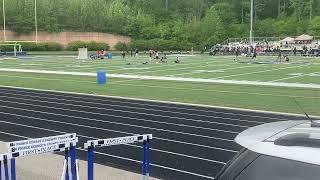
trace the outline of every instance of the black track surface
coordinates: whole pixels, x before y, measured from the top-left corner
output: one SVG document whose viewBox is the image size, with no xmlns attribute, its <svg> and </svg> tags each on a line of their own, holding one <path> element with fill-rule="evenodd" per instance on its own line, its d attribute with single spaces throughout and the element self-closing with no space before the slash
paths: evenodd
<svg viewBox="0 0 320 180">
<path fill-rule="evenodd" d="M 226 162 L 232 158 L 241 148 L 233 141 L 237 134 L 250 127 L 265 123 L 279 121 L 304 119 L 300 117 L 293 117 L 281 115 L 223 109 L 190 106 L 131 100 L 112 98 L 38 91 L 0 87 L 0 141 L 10 141 L 22 139 L 12 135 L 18 135 L 33 138 L 49 136 L 64 133 L 77 133 L 80 141 L 78 147 L 83 149 L 83 143 L 88 140 L 126 136 L 136 134 L 153 134 L 154 138 L 151 142 L 151 176 L 162 179 L 191 180 L 213 179 Z M 125 145 L 96 149 L 101 154 L 96 154 L 95 162 L 102 164 L 135 172 L 140 173 L 141 169 L 142 150 L 140 144 Z M 77 158 L 86 159 L 86 154 L 84 150 L 79 149 Z"/>
</svg>

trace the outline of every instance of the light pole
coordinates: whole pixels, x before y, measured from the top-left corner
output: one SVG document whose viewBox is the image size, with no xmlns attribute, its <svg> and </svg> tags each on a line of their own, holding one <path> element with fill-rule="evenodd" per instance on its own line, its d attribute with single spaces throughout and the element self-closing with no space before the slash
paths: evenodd
<svg viewBox="0 0 320 180">
<path fill-rule="evenodd" d="M 5 9 L 5 0 L 2 1 L 3 5 L 2 7 L 3 9 L 3 41 L 6 42 L 6 24 Z"/>
<path fill-rule="evenodd" d="M 253 46 L 253 10 L 254 0 L 251 0 L 251 10 L 250 15 L 251 19 L 250 30 L 250 46 Z"/>
<path fill-rule="evenodd" d="M 35 37 L 36 35 L 35 40 L 37 44 L 38 41 L 38 33 L 37 18 L 37 0 L 34 0 L 34 7 L 35 21 Z"/>
</svg>

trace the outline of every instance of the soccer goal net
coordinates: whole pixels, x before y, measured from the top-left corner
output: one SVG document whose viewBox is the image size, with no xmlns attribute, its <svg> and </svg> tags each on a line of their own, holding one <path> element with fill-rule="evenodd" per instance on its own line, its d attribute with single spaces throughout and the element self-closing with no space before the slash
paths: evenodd
<svg viewBox="0 0 320 180">
<path fill-rule="evenodd" d="M 78 58 L 76 59 L 84 60 L 88 59 L 88 52 L 87 48 L 79 48 L 78 51 Z"/>
<path fill-rule="evenodd" d="M 14 57 L 21 55 L 23 55 L 22 47 L 21 44 L 12 44 L 6 43 L 8 44 L 0 44 L 0 56 L 16 56 Z"/>
</svg>

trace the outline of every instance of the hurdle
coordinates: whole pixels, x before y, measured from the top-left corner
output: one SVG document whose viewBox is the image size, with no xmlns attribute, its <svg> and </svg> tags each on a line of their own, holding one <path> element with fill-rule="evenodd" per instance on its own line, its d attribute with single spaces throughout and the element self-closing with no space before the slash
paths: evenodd
<svg viewBox="0 0 320 180">
<path fill-rule="evenodd" d="M 19 157 L 35 155 L 56 152 L 65 152 L 64 168 L 62 172 L 63 176 L 60 180 L 69 180 L 71 175 L 72 180 L 78 180 L 77 172 L 76 149 L 76 143 L 78 142 L 78 138 L 75 133 L 71 134 L 67 134 L 34 139 L 32 139 L 17 141 L 7 143 L 8 153 L 0 155 L 0 166 L 2 161 L 4 165 L 5 180 L 10 180 L 9 177 L 11 177 L 11 180 L 16 180 L 16 164 L 15 159 Z M 69 165 L 68 160 L 70 157 L 71 172 L 70 176 L 68 168 Z M 10 172 L 10 176 L 9 173 L 8 160 L 10 160 Z M 1 165 L 0 168 L 0 180 L 2 180 L 1 177 Z"/>
<path fill-rule="evenodd" d="M 123 137 L 95 140 L 90 140 L 85 143 L 84 142 L 84 147 L 87 151 L 88 173 L 88 180 L 94 180 L 94 149 L 97 147 L 103 147 L 110 146 L 127 144 L 131 144 L 141 142 L 143 143 L 143 156 L 142 171 L 143 179 L 145 180 L 149 179 L 150 161 L 150 141 L 152 138 L 152 134 L 147 134 L 145 135 L 139 135 Z"/>
</svg>

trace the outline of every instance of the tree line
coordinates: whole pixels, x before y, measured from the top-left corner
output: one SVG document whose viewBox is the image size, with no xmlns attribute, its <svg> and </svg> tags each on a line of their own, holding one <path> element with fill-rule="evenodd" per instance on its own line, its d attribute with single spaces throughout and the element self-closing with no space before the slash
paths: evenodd
<svg viewBox="0 0 320 180">
<path fill-rule="evenodd" d="M 221 42 L 227 38 L 238 37 L 249 37 L 250 10 L 250 0 L 37 0 L 37 8 L 38 30 L 50 32 L 72 31 L 83 32 L 106 32 L 129 36 L 137 40 L 151 40 L 156 39 L 173 41 L 183 43 L 191 43 L 197 46 L 207 46 Z M 312 35 L 320 35 L 320 0 L 255 0 L 254 7 L 254 36 L 264 37 L 281 36 L 294 36 L 304 33 L 308 33 Z M 5 0 L 6 25 L 8 29 L 12 30 L 18 33 L 27 33 L 35 30 L 34 23 L 34 0 Z"/>
</svg>

